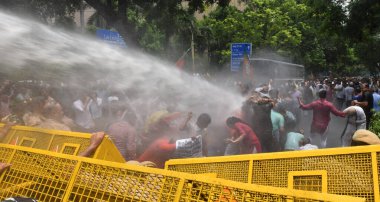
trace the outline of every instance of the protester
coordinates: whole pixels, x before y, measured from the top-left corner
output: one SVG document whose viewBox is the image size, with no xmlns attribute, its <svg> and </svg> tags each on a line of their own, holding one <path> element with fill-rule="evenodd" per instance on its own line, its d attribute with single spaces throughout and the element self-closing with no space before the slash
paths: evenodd
<svg viewBox="0 0 380 202">
<path fill-rule="evenodd" d="M 29 83 L 5 81 L 0 83 L 0 115 L 6 120 L 20 120 L 17 124 L 29 126 L 70 131 L 92 132 L 97 131 L 106 131 L 126 160 L 152 161 L 161 168 L 169 158 L 195 157 L 183 155 L 176 156 L 179 150 L 178 143 L 187 139 L 201 141 L 201 156 L 218 155 L 224 155 L 243 154 L 257 152 L 273 152 L 283 150 L 299 150 L 316 149 L 319 144 L 322 148 L 326 147 L 328 137 L 326 133 L 330 120 L 330 113 L 339 116 L 347 114 L 348 120 L 346 129 L 344 129 L 342 146 L 349 146 L 355 131 L 363 126 L 363 111 L 365 116 L 369 115 L 371 108 L 378 110 L 380 96 L 376 93 L 370 94 L 377 85 L 370 85 L 366 79 L 354 79 L 339 78 L 333 79 L 329 77 L 303 81 L 280 81 L 263 83 L 257 87 L 253 81 L 248 84 L 240 83 L 237 94 L 244 94 L 244 98 L 237 95 L 237 99 L 245 99 L 242 105 L 236 107 L 236 112 L 229 115 L 239 119 L 235 124 L 230 124 L 226 127 L 225 121 L 227 117 L 219 116 L 228 105 L 222 106 L 212 119 L 213 123 L 210 127 L 212 111 L 200 111 L 197 105 L 187 108 L 183 107 L 175 92 L 170 91 L 170 86 L 161 81 L 151 87 L 155 89 L 166 88 L 169 93 L 154 94 L 149 98 L 142 101 L 140 96 L 145 92 L 140 92 L 133 88 L 123 89 L 117 88 L 111 85 L 89 85 L 89 89 L 81 90 L 80 99 L 76 98 L 77 90 L 71 86 L 61 84 L 57 85 L 38 82 Z M 301 109 L 314 111 L 310 130 L 311 144 L 307 140 L 308 133 L 300 140 L 299 132 L 309 120 L 311 113 L 300 113 Z M 342 113 L 326 100 L 327 96 L 327 89 L 331 95 L 335 95 L 334 104 L 339 108 L 345 106 L 349 107 Z M 230 133 L 227 145 L 223 142 Z M 313 102 L 316 92 L 319 99 Z M 200 114 L 197 118 L 193 117 L 196 112 Z M 304 104 L 298 98 L 303 98 Z M 317 142 L 320 136 L 322 141 Z"/>
<path fill-rule="evenodd" d="M 239 135 L 234 138 L 228 139 L 225 141 L 229 144 L 235 144 L 239 145 L 240 149 L 240 154 L 244 154 L 261 153 L 262 151 L 261 145 L 259 140 L 256 135 L 250 127 L 240 119 L 236 117 L 229 117 L 226 121 L 226 125 L 230 128 L 236 130 L 237 134 Z"/>
<path fill-rule="evenodd" d="M 305 137 L 300 141 L 300 145 L 299 150 L 314 150 L 318 149 L 318 146 L 314 145 L 311 144 L 311 142 L 310 138 Z"/>
<path fill-rule="evenodd" d="M 323 148 L 327 147 L 326 146 L 327 140 L 327 135 L 326 131 L 329 123 L 330 121 L 330 113 L 332 113 L 337 116 L 344 117 L 345 115 L 344 113 L 336 109 L 332 104 L 332 103 L 326 100 L 327 93 L 326 90 L 322 89 L 319 92 L 319 99 L 309 104 L 305 105 L 302 103 L 301 99 L 298 100 L 300 105 L 300 108 L 304 110 L 313 110 L 313 118 L 310 131 L 311 133 L 311 142 L 314 144 L 319 145 Z M 320 137 L 320 144 L 317 144 L 317 138 Z"/>
<path fill-rule="evenodd" d="M 95 126 L 95 124 L 90 111 L 90 106 L 93 101 L 88 95 L 87 93 L 82 93 L 81 97 L 73 103 L 73 106 L 75 114 L 75 119 L 74 117 L 75 122 L 80 128 L 81 131 L 86 132 L 90 132 Z"/>
<path fill-rule="evenodd" d="M 358 99 L 353 101 L 353 105 L 361 106 L 364 111 L 366 116 L 366 128 L 369 128 L 369 125 L 371 120 L 372 114 L 373 102 L 374 102 L 372 93 L 370 89 L 369 90 L 369 85 L 368 83 L 364 83 L 360 93 L 358 94 L 360 95 Z"/>
<path fill-rule="evenodd" d="M 46 119 L 43 115 L 43 114 L 45 99 L 44 97 L 35 97 L 31 99 L 30 104 L 30 110 L 25 113 L 22 118 L 25 125 L 28 126 L 37 126 L 41 124 Z"/>
<path fill-rule="evenodd" d="M 103 125 L 104 120 L 102 119 L 103 115 L 103 99 L 97 96 L 97 93 L 94 91 L 92 91 L 89 96 L 91 100 L 89 104 L 89 111 L 90 113 L 95 126 L 93 127 L 99 129 L 104 127 L 104 123 Z"/>
<path fill-rule="evenodd" d="M 50 129 L 58 130 L 71 131 L 75 126 L 74 122 L 70 119 L 65 116 L 61 106 L 58 102 L 54 105 L 49 105 L 43 109 L 43 115 L 45 118 L 37 125 L 35 125 L 36 127 Z"/>
<path fill-rule="evenodd" d="M 149 145 L 137 159 L 140 162 L 146 161 L 150 161 L 156 164 L 158 168 L 164 168 L 165 162 L 171 158 L 174 153 L 176 149 L 175 139 L 179 132 L 179 131 L 175 129 L 170 127 L 170 123 L 176 115 L 172 114 L 166 111 L 160 111 L 153 113 L 150 117 L 150 122 L 147 126 L 147 130 L 149 137 L 151 143 Z"/>
<path fill-rule="evenodd" d="M 132 160 L 136 159 L 136 131 L 134 127 L 130 125 L 130 123 L 125 120 L 126 108 L 125 106 L 120 103 L 119 102 L 118 106 L 114 107 L 112 113 L 114 117 L 114 121 L 109 125 L 107 130 L 106 131 L 108 135 L 109 135 L 115 145 L 126 161 Z"/>
<path fill-rule="evenodd" d="M 208 113 L 203 113 L 199 115 L 196 122 L 194 123 L 189 124 L 190 121 L 192 117 L 192 113 L 189 113 L 187 118 L 183 125 L 179 128 L 181 129 L 179 130 L 186 131 L 187 135 L 187 137 L 194 137 L 200 135 L 202 136 L 202 150 L 203 156 L 208 156 L 208 146 L 207 141 L 208 143 L 208 137 L 207 128 L 211 123 L 211 117 Z"/>
<path fill-rule="evenodd" d="M 338 110 L 342 110 L 345 101 L 344 94 L 345 96 L 344 92 L 344 88 L 342 83 L 340 82 L 342 81 L 338 81 L 335 85 L 334 89 L 335 93 L 335 105 Z"/>
<path fill-rule="evenodd" d="M 283 115 L 282 115 L 274 110 L 272 108 L 271 113 L 271 118 L 273 129 L 272 134 L 275 139 L 279 144 L 280 142 L 280 137 L 285 135 L 285 121 Z"/>
<path fill-rule="evenodd" d="M 353 86 L 354 84 L 353 82 L 349 82 L 349 85 L 344 88 L 343 93 L 344 91 L 345 103 L 346 107 L 352 106 L 351 105 L 351 103 L 353 99 L 354 94 L 354 90 Z"/>
<path fill-rule="evenodd" d="M 285 151 L 292 151 L 299 150 L 301 143 L 301 142 L 304 138 L 304 135 L 298 132 L 289 132 L 288 134 L 287 132 L 287 137 L 286 142 L 284 148 Z"/>
<path fill-rule="evenodd" d="M 252 128 L 255 133 L 259 138 L 263 152 L 271 152 L 278 151 L 279 149 L 278 143 L 275 139 L 272 134 L 273 129 L 271 117 L 271 110 L 274 104 L 273 100 L 267 97 L 260 97 L 260 94 L 254 93 L 252 97 L 249 98 L 249 103 L 253 110 L 252 124 Z"/>
<path fill-rule="evenodd" d="M 380 112 L 380 96 L 377 88 L 373 93 L 373 108 L 375 112 Z"/>
</svg>

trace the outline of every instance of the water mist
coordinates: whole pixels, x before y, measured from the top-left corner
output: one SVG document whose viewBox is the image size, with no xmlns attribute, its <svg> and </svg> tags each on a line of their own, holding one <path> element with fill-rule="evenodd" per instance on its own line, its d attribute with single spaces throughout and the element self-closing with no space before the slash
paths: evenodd
<svg viewBox="0 0 380 202">
<path fill-rule="evenodd" d="M 211 114 L 214 123 L 222 124 L 229 114 L 240 106 L 243 98 L 209 83 L 180 72 L 171 64 L 164 62 L 159 59 L 131 49 L 123 50 L 113 47 L 95 39 L 86 38 L 85 36 L 54 29 L 36 22 L 19 18 L 0 11 L 0 53 L 2 57 L 0 61 L 0 71 L 5 72 L 15 72 L 25 69 L 32 69 L 33 73 L 30 77 L 37 78 L 52 78 L 79 88 L 85 86 L 89 82 L 103 78 L 107 80 L 111 88 L 127 90 L 132 88 L 137 95 L 130 104 L 134 107 L 138 115 L 147 114 L 160 109 L 152 109 L 148 106 L 150 101 L 156 99 L 175 105 L 175 111 L 192 111 L 196 114 L 204 112 Z"/>
</svg>

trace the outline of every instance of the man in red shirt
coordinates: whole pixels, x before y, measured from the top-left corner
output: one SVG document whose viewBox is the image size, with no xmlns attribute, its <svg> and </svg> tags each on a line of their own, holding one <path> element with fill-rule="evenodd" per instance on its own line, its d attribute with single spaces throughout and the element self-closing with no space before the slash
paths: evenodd
<svg viewBox="0 0 380 202">
<path fill-rule="evenodd" d="M 177 113 L 170 113 L 166 111 L 159 111 L 152 114 L 151 117 L 155 117 L 149 125 L 149 132 L 152 139 L 153 139 L 149 145 L 139 157 L 137 160 L 140 162 L 146 161 L 150 161 L 156 164 L 158 168 L 164 168 L 165 162 L 171 158 L 176 149 L 175 136 L 179 134 L 179 130 L 170 126 L 170 122 L 177 117 Z"/>
<path fill-rule="evenodd" d="M 310 137 L 312 142 L 312 144 L 316 145 L 317 144 L 316 139 L 319 135 L 321 139 L 321 145 L 320 143 L 321 148 L 325 148 L 326 147 L 327 137 L 326 131 L 329 123 L 330 121 L 330 113 L 332 113 L 336 116 L 344 117 L 345 113 L 342 112 L 335 108 L 333 104 L 330 102 L 326 100 L 327 92 L 324 88 L 319 91 L 319 99 L 309 104 L 303 104 L 299 97 L 298 99 L 300 106 L 300 108 L 304 110 L 313 110 L 313 118 L 311 126 L 311 133 Z"/>
</svg>

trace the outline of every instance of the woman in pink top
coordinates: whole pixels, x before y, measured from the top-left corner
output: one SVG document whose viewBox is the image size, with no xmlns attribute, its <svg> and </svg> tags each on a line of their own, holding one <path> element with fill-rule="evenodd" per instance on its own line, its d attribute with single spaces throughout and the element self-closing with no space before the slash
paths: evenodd
<svg viewBox="0 0 380 202">
<path fill-rule="evenodd" d="M 256 135 L 250 127 L 250 126 L 237 117 L 229 117 L 226 121 L 227 126 L 232 129 L 235 129 L 238 133 L 239 134 L 236 138 L 228 139 L 227 138 L 227 143 L 232 144 L 239 144 L 240 146 L 240 154 L 251 154 L 256 152 L 261 154 L 262 150 L 261 145 L 259 140 Z"/>
</svg>

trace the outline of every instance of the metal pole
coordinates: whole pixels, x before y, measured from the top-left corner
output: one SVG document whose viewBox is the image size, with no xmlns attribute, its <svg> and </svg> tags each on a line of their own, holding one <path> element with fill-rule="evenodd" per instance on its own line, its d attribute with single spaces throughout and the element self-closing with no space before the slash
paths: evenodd
<svg viewBox="0 0 380 202">
<path fill-rule="evenodd" d="M 81 32 L 83 33 L 85 32 L 85 28 L 84 13 L 84 4 L 83 0 L 80 0 L 80 22 Z"/>
<path fill-rule="evenodd" d="M 194 74 L 195 72 L 195 58 L 194 43 L 194 35 L 192 30 L 191 32 L 191 38 L 192 36 L 191 43 L 192 58 L 192 70 Z"/>
</svg>

